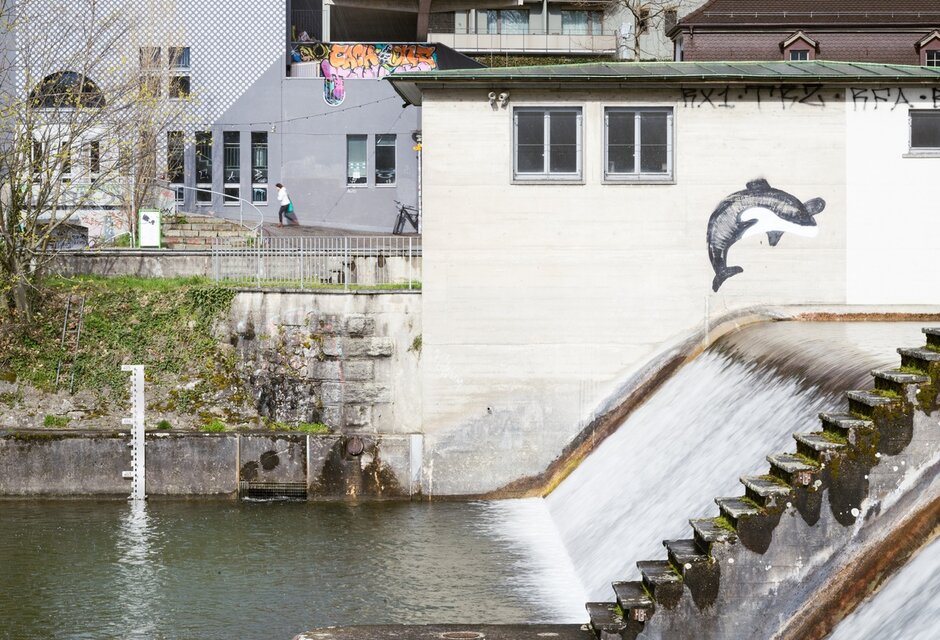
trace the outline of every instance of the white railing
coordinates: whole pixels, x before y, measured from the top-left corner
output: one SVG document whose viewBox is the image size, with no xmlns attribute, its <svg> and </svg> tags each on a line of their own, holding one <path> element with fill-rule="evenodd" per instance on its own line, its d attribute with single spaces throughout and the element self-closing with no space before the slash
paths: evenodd
<svg viewBox="0 0 940 640">
<path fill-rule="evenodd" d="M 279 286 L 287 288 L 336 288 L 346 290 L 353 288 L 389 288 L 420 289 L 421 263 L 421 247 L 419 238 L 396 236 L 316 236 L 312 237 L 270 237 L 235 240 L 228 239 L 216 241 L 212 246 L 212 274 L 215 282 L 237 284 L 248 286 Z"/>
</svg>

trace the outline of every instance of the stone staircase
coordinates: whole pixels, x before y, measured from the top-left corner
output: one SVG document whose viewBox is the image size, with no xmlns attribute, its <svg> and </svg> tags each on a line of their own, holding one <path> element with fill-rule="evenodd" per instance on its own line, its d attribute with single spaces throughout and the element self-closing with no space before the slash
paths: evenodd
<svg viewBox="0 0 940 640">
<path fill-rule="evenodd" d="M 718 517 L 691 520 L 691 538 L 665 541 L 666 559 L 637 562 L 642 580 L 613 582 L 614 601 L 587 603 L 591 630 L 600 640 L 644 638 L 710 638 L 813 637 L 792 632 L 794 620 L 805 614 L 843 560 L 870 552 L 873 538 L 884 539 L 884 531 L 873 531 L 878 527 L 897 526 L 903 519 L 888 507 L 902 501 L 895 493 L 913 476 L 937 485 L 935 465 L 940 445 L 940 425 L 926 414 L 936 410 L 940 385 L 940 328 L 928 328 L 925 348 L 900 349 L 901 368 L 873 371 L 875 389 L 847 392 L 848 412 L 820 415 L 821 431 L 794 434 L 797 452 L 768 455 L 769 471 L 763 475 L 742 477 L 743 496 L 716 498 Z"/>
<path fill-rule="evenodd" d="M 254 236 L 252 231 L 239 223 L 210 215 L 200 214 L 182 213 L 168 218 L 164 221 L 162 230 L 164 246 L 169 249 L 180 250 L 201 250 L 209 249 L 219 238 L 224 244 L 233 243 L 250 238 Z"/>
</svg>

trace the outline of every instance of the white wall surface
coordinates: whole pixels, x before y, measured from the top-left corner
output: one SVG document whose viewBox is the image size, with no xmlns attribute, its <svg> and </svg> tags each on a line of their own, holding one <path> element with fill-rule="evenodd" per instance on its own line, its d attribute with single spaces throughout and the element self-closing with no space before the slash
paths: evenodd
<svg viewBox="0 0 940 640">
<path fill-rule="evenodd" d="M 846 135 L 843 91 L 829 91 L 822 106 L 798 105 L 764 93 L 760 104 L 751 96 L 731 94 L 726 108 L 698 99 L 684 101 L 680 91 L 530 93 L 513 88 L 509 108 L 493 110 L 486 99 L 487 91 L 428 91 L 423 99 L 424 171 L 423 396 L 432 492 L 465 492 L 468 472 L 485 481 L 473 490 L 495 489 L 511 480 L 543 470 L 618 384 L 668 342 L 704 326 L 706 307 L 713 316 L 759 304 L 846 303 Z M 787 233 L 774 248 L 763 235 L 742 239 L 730 249 L 728 263 L 745 268 L 714 293 L 706 243 L 707 224 L 716 204 L 758 177 L 802 200 L 823 197 L 828 206 L 816 216 L 819 234 L 813 239 Z M 581 105 L 584 116 L 584 185 L 511 185 L 512 106 Z M 603 107 L 607 106 L 668 105 L 675 109 L 676 184 L 669 185 L 603 185 Z"/>
<path fill-rule="evenodd" d="M 875 105 L 870 90 L 865 96 L 869 101 L 847 99 L 847 140 L 846 159 L 848 179 L 849 223 L 847 231 L 849 250 L 847 258 L 848 303 L 875 304 L 935 303 L 940 300 L 940 278 L 936 277 L 940 255 L 940 157 L 909 157 L 909 109 L 901 100 L 896 87 L 878 93 L 888 100 Z M 940 89 L 904 87 L 904 99 L 911 103 L 911 108 L 928 109 L 940 108 Z"/>
</svg>

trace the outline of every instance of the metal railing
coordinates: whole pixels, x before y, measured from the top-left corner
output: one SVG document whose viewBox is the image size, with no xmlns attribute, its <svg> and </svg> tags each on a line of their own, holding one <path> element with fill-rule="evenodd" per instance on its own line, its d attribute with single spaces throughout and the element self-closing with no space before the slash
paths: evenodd
<svg viewBox="0 0 940 640">
<path fill-rule="evenodd" d="M 235 240 L 219 239 L 212 246 L 212 274 L 215 282 L 253 286 L 276 286 L 301 289 L 328 288 L 347 290 L 354 288 L 387 288 L 420 289 L 421 263 L 421 246 L 419 238 L 394 236 L 313 236 L 309 237 L 268 237 Z"/>
</svg>

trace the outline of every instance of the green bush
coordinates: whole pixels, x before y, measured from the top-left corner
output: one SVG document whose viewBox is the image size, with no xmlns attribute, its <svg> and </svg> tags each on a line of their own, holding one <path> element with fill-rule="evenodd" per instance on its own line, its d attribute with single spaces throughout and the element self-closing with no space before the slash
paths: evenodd
<svg viewBox="0 0 940 640">
<path fill-rule="evenodd" d="M 172 427 L 171 423 L 167 420 L 166 419 L 162 419 L 156 425 L 157 429 L 166 430 L 168 430 L 172 428 Z"/>
</svg>

